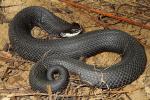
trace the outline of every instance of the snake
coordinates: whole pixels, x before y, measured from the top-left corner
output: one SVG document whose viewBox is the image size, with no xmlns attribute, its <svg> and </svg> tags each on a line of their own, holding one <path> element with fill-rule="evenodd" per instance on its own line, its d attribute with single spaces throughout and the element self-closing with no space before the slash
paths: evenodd
<svg viewBox="0 0 150 100">
<path fill-rule="evenodd" d="M 65 31 L 72 29 L 73 24 L 66 21 L 62 19 L 43 7 L 37 6 L 31 6 L 24 9 L 17 13 L 9 25 L 9 37 L 11 45 L 14 51 L 18 54 L 25 59 L 35 62 L 30 71 L 29 76 L 29 82 L 33 90 L 43 92 L 47 92 L 49 85 L 53 93 L 54 92 L 63 91 L 67 86 L 70 77 L 70 73 L 74 73 L 79 75 L 81 82 L 91 86 L 103 89 L 112 89 L 122 87 L 127 85 L 131 83 L 137 79 L 144 71 L 146 67 L 147 60 L 145 50 L 143 45 L 134 37 L 123 31 L 114 29 L 103 29 L 95 30 L 87 32 L 82 32 L 82 34 L 77 34 L 82 31 L 77 28 L 73 28 L 72 32 L 76 32 L 74 36 L 70 34 L 74 34 Z M 108 66 L 104 67 L 91 65 L 85 63 L 85 62 L 79 59 L 82 57 L 87 58 L 102 52 L 113 52 L 121 55 L 121 61 L 115 64 Z M 50 39 L 39 39 L 32 36 L 32 29 L 35 27 L 39 27 L 49 34 L 51 36 L 58 37 L 62 38 Z M 53 76 L 58 74 L 58 79 Z"/>
</svg>

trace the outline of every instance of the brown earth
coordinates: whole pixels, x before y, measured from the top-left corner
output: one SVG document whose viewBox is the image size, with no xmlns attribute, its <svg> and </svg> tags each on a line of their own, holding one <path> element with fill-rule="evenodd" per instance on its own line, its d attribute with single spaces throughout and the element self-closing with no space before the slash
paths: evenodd
<svg viewBox="0 0 150 100">
<path fill-rule="evenodd" d="M 95 19 L 98 15 L 88 13 L 81 10 L 70 7 L 56 0 L 0 0 L 0 6 L 8 6 L 10 7 L 2 8 L 0 10 L 0 25 L 0 82 L 0 100 L 42 100 L 46 100 L 50 99 L 50 95 L 48 98 L 47 94 L 42 94 L 32 91 L 28 82 L 28 75 L 31 67 L 34 63 L 26 60 L 22 58 L 15 53 L 8 50 L 10 46 L 8 35 L 8 25 L 17 12 L 26 7 L 31 6 L 42 6 L 50 10 L 56 15 L 69 22 L 77 22 L 81 24 L 85 30 L 85 31 L 89 31 L 99 29 L 104 29 L 104 27 L 96 25 L 102 21 L 106 21 L 109 23 L 113 23 L 117 21 L 107 17 L 100 21 L 96 20 L 92 20 L 93 15 Z M 140 41 L 145 47 L 147 58 L 147 64 L 146 69 L 143 75 L 142 75 L 135 81 L 133 83 L 122 88 L 109 91 L 103 91 L 100 89 L 89 87 L 83 84 L 81 84 L 77 75 L 71 75 L 70 82 L 67 89 L 63 93 L 59 93 L 58 95 L 64 97 L 64 100 L 68 97 L 72 98 L 71 100 L 74 98 L 78 100 L 150 100 L 150 69 L 149 65 L 150 59 L 150 30 L 142 29 L 139 27 L 120 22 L 111 26 L 129 33 Z M 120 5 L 126 3 L 126 4 L 139 5 L 136 2 L 141 0 L 133 0 L 131 4 L 130 0 L 106 0 L 105 2 L 100 0 L 73 0 L 76 1 L 82 1 L 81 3 L 89 5 L 96 8 L 102 9 L 108 12 L 114 12 L 114 8 L 109 5 L 112 4 L 117 8 Z M 86 59 L 86 63 L 101 66 L 111 65 L 120 61 L 121 60 L 120 55 L 113 53 L 108 52 L 104 52 L 92 57 Z M 122 15 L 126 16 L 134 13 L 138 10 L 136 8 L 128 7 L 123 7 L 119 11 Z M 36 28 L 34 33 L 41 38 L 46 37 L 41 30 Z M 143 18 L 150 19 L 150 15 Z M 54 97 L 57 97 L 57 94 L 55 94 L 54 93 Z M 140 16 L 139 18 L 143 19 Z"/>
</svg>

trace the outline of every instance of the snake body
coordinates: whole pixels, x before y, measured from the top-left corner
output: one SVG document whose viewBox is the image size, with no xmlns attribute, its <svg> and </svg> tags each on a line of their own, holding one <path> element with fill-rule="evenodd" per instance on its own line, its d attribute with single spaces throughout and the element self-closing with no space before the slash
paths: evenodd
<svg viewBox="0 0 150 100">
<path fill-rule="evenodd" d="M 33 6 L 24 9 L 17 14 L 14 18 L 10 24 L 9 35 L 10 41 L 14 50 L 21 56 L 26 59 L 28 59 L 37 63 L 31 68 L 29 80 L 31 86 L 34 90 L 38 90 L 42 92 L 47 92 L 47 87 L 50 83 L 53 92 L 60 91 L 64 89 L 67 85 L 69 80 L 69 75 L 68 71 L 75 73 L 80 75 L 81 81 L 85 82 L 91 85 L 104 89 L 111 89 L 123 86 L 129 84 L 138 78 L 144 71 L 146 63 L 146 56 L 144 48 L 135 38 L 129 35 L 125 32 L 118 30 L 104 29 L 106 30 L 98 30 L 84 33 L 73 37 L 60 39 L 48 40 L 37 39 L 31 36 L 31 30 L 36 26 L 40 27 L 52 35 L 59 36 L 61 32 L 70 28 L 71 24 L 61 19 L 50 12 L 44 8 L 35 6 Z M 114 52 L 118 53 L 122 55 L 122 60 L 118 63 L 111 66 L 107 66 L 106 68 L 95 68 L 91 65 L 88 65 L 78 59 L 81 57 L 87 57 L 91 56 L 100 52 L 106 52 L 104 51 L 110 52 Z M 53 75 L 57 71 L 60 75 L 60 80 L 54 80 Z"/>
</svg>

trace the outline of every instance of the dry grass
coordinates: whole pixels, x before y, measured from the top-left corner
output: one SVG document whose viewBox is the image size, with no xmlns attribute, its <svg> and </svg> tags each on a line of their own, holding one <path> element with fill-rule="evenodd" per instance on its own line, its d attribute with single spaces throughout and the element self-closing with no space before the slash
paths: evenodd
<svg viewBox="0 0 150 100">
<path fill-rule="evenodd" d="M 6 6 L 11 5 L 13 6 L 6 7 L 0 9 L 0 15 L 4 16 L 5 20 L 0 19 L 1 24 L 0 25 L 0 30 L 1 28 L 0 34 L 1 38 L 0 39 L 0 93 L 0 100 L 11 100 L 9 99 L 16 100 L 42 100 L 40 99 L 46 100 L 50 99 L 71 100 L 111 100 L 150 100 L 150 65 L 149 67 L 150 59 L 150 30 L 141 29 L 140 27 L 135 26 L 124 23 L 117 22 L 117 21 L 107 17 L 104 17 L 93 14 L 90 14 L 81 10 L 69 7 L 61 3 L 56 0 L 12 0 L 14 1 L 6 0 L 1 1 L 0 0 L 1 6 Z M 17 12 L 26 7 L 32 5 L 36 5 L 45 7 L 56 14 L 56 15 L 69 22 L 78 22 L 84 27 L 85 31 L 89 31 L 99 29 L 103 29 L 102 25 L 106 23 L 112 24 L 108 27 L 113 27 L 127 32 L 138 39 L 145 47 L 146 52 L 148 61 L 147 62 L 147 67 L 143 75 L 139 79 L 135 81 L 131 84 L 125 87 L 118 89 L 107 91 L 103 91 L 100 89 L 90 87 L 80 82 L 78 75 L 71 75 L 70 82 L 66 90 L 62 93 L 58 93 L 50 95 L 52 93 L 46 94 L 40 93 L 32 91 L 29 85 L 28 80 L 28 75 L 31 67 L 34 63 L 21 58 L 15 52 L 9 51 L 8 26 L 9 23 Z M 112 0 L 101 1 L 97 0 L 73 0 L 76 1 L 82 1 L 81 3 L 97 8 L 102 9 L 108 12 L 116 12 L 115 8 L 121 7 L 116 11 L 122 15 L 127 16 L 133 19 L 142 20 L 150 19 L 150 12 L 133 15 L 136 13 L 141 11 L 136 7 L 141 5 L 137 3 L 141 1 L 139 0 L 137 2 L 131 3 L 130 0 L 120 0 L 123 2 Z M 112 53 L 105 52 L 89 58 L 85 61 L 89 64 L 95 64 L 100 66 L 104 66 L 113 64 L 120 60 L 120 56 L 116 54 Z M 42 33 L 39 29 L 34 32 L 44 38 L 46 37 L 43 34 L 43 30 Z M 125 3 L 128 5 L 133 5 L 131 6 L 119 6 Z M 146 4 L 142 3 L 148 6 L 146 2 Z M 99 18 L 101 20 L 96 20 Z"/>
</svg>

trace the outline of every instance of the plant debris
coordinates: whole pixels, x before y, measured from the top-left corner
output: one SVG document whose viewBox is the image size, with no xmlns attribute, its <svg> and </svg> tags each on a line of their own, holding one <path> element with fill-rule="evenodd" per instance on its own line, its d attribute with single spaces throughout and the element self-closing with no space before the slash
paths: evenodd
<svg viewBox="0 0 150 100">
<path fill-rule="evenodd" d="M 0 100 L 23 100 L 21 99 L 33 100 L 39 99 L 40 100 L 73 100 L 113 100 L 150 100 L 150 30 L 149 26 L 150 18 L 150 5 L 149 0 L 133 0 L 132 2 L 129 0 L 120 0 L 122 1 L 116 0 L 73 0 L 71 1 L 74 5 L 78 5 L 75 8 L 66 4 L 70 2 L 70 0 L 12 0 L 14 1 L 6 0 L 0 0 L 0 15 L 3 15 L 0 18 L 0 30 L 1 28 L 0 36 L 1 34 L 0 43 Z M 146 69 L 143 75 L 131 84 L 117 89 L 109 90 L 102 90 L 97 88 L 91 87 L 81 82 L 79 76 L 75 74 L 71 74 L 70 81 L 68 85 L 67 89 L 60 93 L 51 94 L 51 86 L 48 86 L 48 94 L 36 92 L 32 90 L 29 84 L 28 77 L 30 69 L 34 63 L 30 61 L 26 60 L 22 58 L 11 49 L 11 44 L 9 44 L 8 31 L 9 25 L 8 25 L 17 12 L 24 8 L 30 6 L 40 6 L 44 7 L 48 9 L 56 15 L 69 22 L 76 22 L 82 25 L 85 31 L 90 31 L 100 29 L 104 29 L 108 28 L 113 29 L 118 29 L 127 32 L 134 37 L 142 44 L 144 45 L 147 57 L 147 64 Z M 104 66 L 114 64 L 120 61 L 121 59 L 120 55 L 114 53 L 108 52 L 104 52 L 91 57 L 85 59 L 86 63 L 98 66 Z M 50 38 L 42 29 L 35 28 L 34 32 L 33 34 L 40 38 L 45 39 Z M 117 16 L 123 16 L 128 20 L 122 22 L 123 19 Z M 109 16 L 103 12 L 106 12 L 111 15 Z M 116 17 L 113 20 L 114 13 Z M 85 8 L 87 9 L 81 9 L 78 7 Z M 138 27 L 137 24 L 132 24 L 138 22 Z M 61 1 L 66 2 L 66 3 L 59 2 Z M 91 13 L 91 11 L 95 12 L 97 13 Z M 101 14 L 99 11 L 103 11 Z M 9 21 L 3 21 L 7 19 Z M 128 23 L 129 20 L 131 23 Z"/>
</svg>

